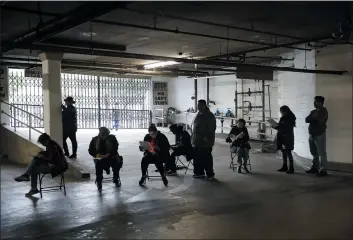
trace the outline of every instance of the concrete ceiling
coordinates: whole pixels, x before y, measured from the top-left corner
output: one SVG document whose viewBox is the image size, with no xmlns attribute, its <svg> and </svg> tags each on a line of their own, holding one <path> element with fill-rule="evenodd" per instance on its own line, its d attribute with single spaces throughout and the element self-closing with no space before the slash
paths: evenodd
<svg viewBox="0 0 353 240">
<path fill-rule="evenodd" d="M 160 16 L 170 14 L 180 17 L 264 31 L 308 39 L 323 36 L 330 36 L 336 29 L 338 23 L 342 20 L 346 6 L 344 2 L 131 2 L 127 5 L 127 9 L 117 9 L 95 20 L 100 20 L 168 29 L 209 35 L 227 38 L 233 38 L 256 42 L 260 44 L 241 42 L 219 39 L 156 31 L 136 28 L 110 25 L 93 22 L 88 22 L 75 27 L 54 36 L 54 38 L 62 38 L 74 40 L 81 40 L 122 45 L 126 45 L 126 52 L 144 54 L 174 57 L 183 57 L 202 58 L 264 47 L 262 44 L 280 44 L 298 41 L 299 40 L 283 37 L 279 37 L 247 31 L 243 31 L 227 28 L 197 23 Z M 55 18 L 47 15 L 63 14 L 83 3 L 79 2 L 41 2 L 38 6 L 38 2 L 7 2 L 1 10 L 1 40 L 9 41 L 23 34 L 30 29 L 38 25 L 40 18 L 45 22 Z M 123 63 L 127 65 L 141 65 L 155 61 L 71 54 L 66 53 L 64 57 L 66 59 L 113 63 Z M 273 57 L 291 50 L 287 48 L 276 48 L 276 49 L 251 53 L 246 56 L 260 56 Z M 14 49 L 6 54 L 14 56 L 37 56 L 38 52 L 34 51 Z M 41 16 L 37 14 L 16 11 L 12 8 L 18 8 L 42 12 Z M 270 60 L 251 58 L 245 60 L 250 63 L 266 63 Z"/>
</svg>

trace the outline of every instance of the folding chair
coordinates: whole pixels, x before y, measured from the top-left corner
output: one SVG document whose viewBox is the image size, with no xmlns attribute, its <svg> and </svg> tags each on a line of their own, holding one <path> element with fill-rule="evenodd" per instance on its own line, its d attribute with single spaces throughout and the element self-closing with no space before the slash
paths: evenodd
<svg viewBox="0 0 353 240">
<path fill-rule="evenodd" d="M 233 151 L 235 150 L 234 149 L 230 147 L 230 149 L 231 159 L 229 168 L 233 170 L 234 172 L 235 170 L 239 165 L 236 158 L 237 157 L 237 153 Z M 250 171 L 252 171 L 251 164 L 250 155 L 249 153 L 249 157 L 247 163 L 248 168 L 249 166 Z M 229 144 L 230 146 L 232 145 L 230 144 Z M 243 168 L 245 167 L 243 166 L 242 166 Z"/>
<path fill-rule="evenodd" d="M 185 175 L 189 169 L 190 164 L 192 164 L 193 166 L 192 159 L 189 161 L 187 161 L 187 164 L 185 164 L 181 161 L 180 156 L 176 156 L 176 160 L 177 170 L 185 169 Z M 181 155 L 185 157 L 186 160 L 186 156 L 185 155 Z M 180 165 L 178 165 L 178 162 L 182 164 Z"/>
<path fill-rule="evenodd" d="M 150 178 L 161 178 L 163 177 L 159 174 L 160 175 L 156 175 L 150 176 L 147 168 L 147 179 L 150 180 Z M 166 176 L 165 166 L 163 164 L 164 172 L 164 176 Z M 157 172 L 159 173 L 158 169 Z"/>
<path fill-rule="evenodd" d="M 65 196 L 66 194 L 66 188 L 64 176 L 64 172 L 59 175 L 61 179 L 60 180 L 60 185 L 58 186 L 54 186 L 42 187 L 42 185 L 43 179 L 45 175 L 49 174 L 51 173 L 42 173 L 38 174 L 39 184 L 40 197 L 42 198 L 42 194 L 43 192 L 56 191 L 62 191 L 62 188 Z"/>
<path fill-rule="evenodd" d="M 104 177 L 104 170 L 103 172 L 103 176 L 102 183 L 111 182 L 113 182 L 114 179 L 113 176 L 109 177 Z M 94 163 L 95 165 L 97 160 L 97 159 L 93 159 Z M 119 176 L 119 181 L 121 185 L 121 183 L 120 178 Z M 97 183 L 96 179 L 95 181 L 95 185 Z"/>
</svg>

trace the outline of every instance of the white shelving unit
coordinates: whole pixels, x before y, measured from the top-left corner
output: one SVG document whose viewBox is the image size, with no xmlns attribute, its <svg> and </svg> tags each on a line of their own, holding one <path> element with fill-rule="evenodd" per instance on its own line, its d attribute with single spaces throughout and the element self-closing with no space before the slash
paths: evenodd
<svg viewBox="0 0 353 240">
<path fill-rule="evenodd" d="M 156 119 L 156 120 L 161 122 L 162 123 L 162 127 L 164 127 L 164 123 L 166 119 L 166 117 L 164 113 L 164 109 L 154 109 L 154 119 Z M 159 114 L 156 114 L 157 113 Z"/>
</svg>

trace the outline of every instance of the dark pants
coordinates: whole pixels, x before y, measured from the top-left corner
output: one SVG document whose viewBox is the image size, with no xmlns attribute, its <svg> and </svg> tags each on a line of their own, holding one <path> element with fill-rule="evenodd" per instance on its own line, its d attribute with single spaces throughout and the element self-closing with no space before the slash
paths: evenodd
<svg viewBox="0 0 353 240">
<path fill-rule="evenodd" d="M 163 163 L 160 157 L 157 155 L 150 153 L 146 153 L 142 159 L 141 164 L 141 168 L 142 176 L 147 176 L 147 171 L 149 164 L 154 163 L 158 171 L 163 178 L 165 175 L 164 170 Z"/>
<path fill-rule="evenodd" d="M 166 170 L 169 171 L 169 170 L 174 173 L 176 172 L 176 157 L 179 156 L 185 155 L 187 154 L 184 148 L 180 147 L 173 149 L 173 152 L 170 157 L 166 162 Z"/>
<path fill-rule="evenodd" d="M 199 148 L 195 147 L 194 149 L 195 153 L 194 162 L 194 174 L 197 175 L 205 175 L 205 171 L 207 176 L 208 177 L 214 177 L 215 174 L 213 168 L 213 163 L 212 148 Z"/>
<path fill-rule="evenodd" d="M 51 169 L 49 164 L 42 159 L 38 157 L 34 157 L 33 159 L 28 166 L 28 167 L 25 173 L 26 174 L 30 175 L 31 183 L 31 189 L 33 190 L 37 189 L 37 179 L 39 174 L 42 173 L 50 173 Z"/>
<path fill-rule="evenodd" d="M 101 183 L 103 179 L 103 170 L 108 170 L 111 166 L 113 173 L 113 181 L 115 182 L 119 180 L 120 178 L 119 173 L 121 166 L 121 162 L 119 159 L 119 157 L 115 157 L 113 158 L 108 158 L 97 160 L 95 158 L 94 162 L 95 160 L 96 179 L 97 182 Z"/>
<path fill-rule="evenodd" d="M 287 164 L 287 159 L 289 160 L 290 166 L 293 166 L 293 160 L 292 151 L 290 150 L 285 149 L 281 149 L 283 161 L 283 164 Z"/>
<path fill-rule="evenodd" d="M 78 146 L 76 138 L 76 132 L 74 131 L 64 131 L 63 138 L 63 146 L 64 152 L 67 156 L 69 153 L 68 147 L 66 141 L 68 137 L 72 143 L 72 150 L 73 154 L 77 154 L 77 150 Z"/>
</svg>

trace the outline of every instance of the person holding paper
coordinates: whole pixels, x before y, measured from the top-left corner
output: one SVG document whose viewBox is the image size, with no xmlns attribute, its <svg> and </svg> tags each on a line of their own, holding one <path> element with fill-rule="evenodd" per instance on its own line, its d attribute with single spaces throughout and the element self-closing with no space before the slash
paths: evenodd
<svg viewBox="0 0 353 240">
<path fill-rule="evenodd" d="M 144 137 L 144 141 L 149 143 L 149 148 L 145 149 L 140 146 L 140 150 L 144 152 L 144 155 L 141 161 L 141 168 L 142 176 L 140 182 L 139 180 L 139 185 L 144 185 L 147 177 L 147 171 L 149 164 L 154 163 L 156 167 L 162 178 L 164 185 L 166 186 L 168 185 L 168 181 L 165 175 L 164 167 L 162 163 L 170 158 L 169 149 L 170 151 L 170 145 L 168 140 L 166 136 L 157 130 L 156 125 L 151 125 L 148 130 L 149 133 Z"/>
<path fill-rule="evenodd" d="M 231 149 L 237 154 L 238 160 L 238 173 L 242 173 L 241 172 L 242 165 L 246 173 L 249 173 L 249 170 L 247 168 L 247 162 L 249 158 L 249 151 L 251 148 L 249 141 L 250 139 L 247 128 L 245 126 L 246 123 L 244 119 L 239 119 L 237 122 L 237 126 L 234 126 L 231 130 L 226 140 L 227 142 L 231 142 Z"/>
<path fill-rule="evenodd" d="M 171 147 L 173 151 L 171 155 L 171 157 L 166 163 L 166 167 L 167 173 L 165 174 L 173 176 L 177 175 L 176 166 L 176 157 L 178 156 L 185 155 L 185 156 L 188 162 L 192 159 L 193 149 L 191 143 L 191 139 L 190 135 L 187 131 L 183 129 L 183 126 L 180 126 L 176 124 L 172 124 L 169 128 L 171 132 L 175 135 L 175 140 L 176 144 L 172 146 Z"/>
<path fill-rule="evenodd" d="M 118 148 L 119 144 L 115 136 L 110 134 L 109 129 L 105 127 L 101 127 L 99 130 L 99 135 L 93 138 L 92 139 L 89 146 L 89 154 L 94 158 L 96 175 L 96 182 L 98 190 L 102 190 L 103 170 L 105 170 L 107 174 L 110 174 L 110 167 L 113 171 L 113 181 L 117 187 L 121 185 L 119 173 L 123 163 L 122 158 L 118 153 Z"/>
<path fill-rule="evenodd" d="M 282 115 L 278 124 L 275 123 L 271 124 L 274 129 L 278 130 L 277 135 L 277 150 L 281 150 L 282 153 L 283 163 L 282 167 L 277 171 L 282 172 L 286 172 L 290 174 L 294 173 L 294 166 L 292 152 L 294 148 L 294 128 L 296 125 L 296 117 L 293 113 L 288 106 L 284 105 L 284 106 L 280 107 L 280 111 L 281 115 Z M 289 160 L 289 167 L 288 169 L 287 160 Z"/>
<path fill-rule="evenodd" d="M 25 173 L 20 176 L 15 178 L 15 181 L 20 182 L 27 181 L 31 181 L 31 190 L 24 196 L 31 196 L 35 194 L 39 193 L 37 186 L 38 173 L 44 173 L 51 174 L 53 178 L 68 170 L 68 164 L 64 155 L 64 153 L 61 147 L 58 143 L 51 139 L 49 135 L 43 132 L 38 139 L 38 143 L 46 147 L 46 151 L 42 151 L 37 154 L 30 163 Z"/>
</svg>

